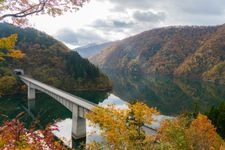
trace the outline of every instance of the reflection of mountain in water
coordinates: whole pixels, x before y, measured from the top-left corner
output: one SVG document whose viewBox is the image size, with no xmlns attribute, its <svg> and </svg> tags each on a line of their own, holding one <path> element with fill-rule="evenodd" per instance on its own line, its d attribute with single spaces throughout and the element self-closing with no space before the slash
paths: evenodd
<svg viewBox="0 0 225 150">
<path fill-rule="evenodd" d="M 0 114 L 3 114 L 7 116 L 11 119 L 16 117 L 19 113 L 24 112 L 26 112 L 21 119 L 25 123 L 26 127 L 29 127 L 34 120 L 35 118 L 38 122 L 39 128 L 40 126 L 44 127 L 48 124 L 51 124 L 55 121 L 53 120 L 70 118 L 72 117 L 72 113 L 65 107 L 61 104 L 52 98 L 45 94 L 41 93 L 36 95 L 36 99 L 34 102 L 31 112 L 29 112 L 29 108 L 27 99 L 25 95 L 21 96 L 17 95 L 18 96 L 14 96 L 4 97 L 0 98 Z M 82 91 L 84 92 L 75 92 L 74 94 L 90 101 L 97 104 L 97 103 L 101 102 L 109 96 L 106 92 L 86 92 Z M 0 116 L 0 125 L 4 119 L 4 118 Z"/>
<path fill-rule="evenodd" d="M 162 114 L 169 115 L 174 115 L 179 113 L 193 110 L 196 104 L 199 105 L 201 111 L 205 111 L 210 108 L 210 107 L 219 103 L 222 101 L 225 101 L 225 87 L 223 86 L 196 81 L 194 81 L 179 79 L 174 79 L 166 77 L 154 77 L 150 76 L 146 77 L 138 77 L 130 75 L 120 75 L 116 74 L 113 75 L 108 73 L 113 83 L 114 94 L 122 99 L 127 101 L 134 100 L 138 99 L 143 101 L 149 105 L 156 107 L 160 110 Z"/>
</svg>

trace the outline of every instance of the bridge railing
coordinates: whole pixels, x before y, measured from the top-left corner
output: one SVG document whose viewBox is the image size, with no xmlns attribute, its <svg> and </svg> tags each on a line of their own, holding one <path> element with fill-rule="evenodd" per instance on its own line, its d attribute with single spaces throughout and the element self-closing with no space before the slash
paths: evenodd
<svg viewBox="0 0 225 150">
<path fill-rule="evenodd" d="M 86 109 L 90 110 L 95 106 L 97 106 L 97 104 L 91 102 L 81 98 L 69 93 L 64 91 L 51 86 L 44 83 L 42 83 L 38 81 L 25 76 L 20 75 L 21 80 L 23 80 L 28 83 L 31 83 L 32 85 L 37 87 L 37 90 L 39 90 L 45 93 L 48 92 L 52 93 L 58 96 L 68 100 L 69 101 L 80 106 L 84 107 Z"/>
</svg>

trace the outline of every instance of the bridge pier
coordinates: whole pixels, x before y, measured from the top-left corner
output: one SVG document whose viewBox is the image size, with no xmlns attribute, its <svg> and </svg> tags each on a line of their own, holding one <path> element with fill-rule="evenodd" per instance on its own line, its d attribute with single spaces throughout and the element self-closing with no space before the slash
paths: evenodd
<svg viewBox="0 0 225 150">
<path fill-rule="evenodd" d="M 34 100 L 36 97 L 35 88 L 32 88 L 32 87 L 28 85 L 28 90 L 27 97 L 28 95 L 28 100 Z"/>
<path fill-rule="evenodd" d="M 34 113 L 35 111 L 35 99 L 28 99 L 28 110 L 31 114 L 31 112 Z"/>
<path fill-rule="evenodd" d="M 86 137 L 86 119 L 84 118 L 79 117 L 79 106 L 74 104 L 73 106 L 72 117 L 72 136 L 74 139 L 78 139 Z"/>
</svg>

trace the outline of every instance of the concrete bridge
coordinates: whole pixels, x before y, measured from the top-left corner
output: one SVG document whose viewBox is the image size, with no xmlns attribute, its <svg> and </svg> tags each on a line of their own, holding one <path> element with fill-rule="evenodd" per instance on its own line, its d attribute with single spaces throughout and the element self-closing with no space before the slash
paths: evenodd
<svg viewBox="0 0 225 150">
<path fill-rule="evenodd" d="M 97 105 L 93 103 L 76 96 L 73 95 L 61 90 L 48 85 L 40 82 L 31 78 L 24 76 L 23 73 L 19 73 L 21 74 L 16 73 L 23 82 L 27 85 L 28 89 L 27 95 L 28 99 L 28 109 L 29 113 L 32 109 L 32 106 L 35 105 L 35 96 L 36 90 L 43 92 L 52 97 L 72 112 L 72 137 L 75 139 L 79 139 L 85 137 L 86 137 L 86 122 L 85 113 L 91 110 Z M 157 131 L 150 126 L 146 124 L 143 127 L 147 134 L 155 134 Z"/>
<path fill-rule="evenodd" d="M 36 90 L 43 92 L 52 97 L 72 112 L 72 134 L 73 138 L 77 139 L 81 138 L 86 137 L 86 124 L 85 113 L 89 111 L 94 107 L 97 105 L 79 97 L 77 97 L 64 91 L 58 89 L 28 77 L 19 74 L 19 78 L 27 85 L 28 89 L 27 97 L 28 97 L 28 109 L 30 109 L 33 107 L 29 108 L 34 103 Z"/>
</svg>

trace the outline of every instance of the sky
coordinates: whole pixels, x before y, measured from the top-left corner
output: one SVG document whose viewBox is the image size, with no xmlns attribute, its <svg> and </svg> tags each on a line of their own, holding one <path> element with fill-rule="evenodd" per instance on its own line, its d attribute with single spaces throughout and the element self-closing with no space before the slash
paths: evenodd
<svg viewBox="0 0 225 150">
<path fill-rule="evenodd" d="M 67 13 L 62 16 L 53 18 L 49 16 L 37 16 L 30 19 L 33 27 L 46 33 L 65 43 L 69 48 L 73 48 L 93 43 L 101 43 L 118 40 L 137 34 L 144 31 L 156 28 L 169 26 L 192 25 L 219 25 L 225 23 L 225 0 L 91 0 L 87 3 L 78 11 L 73 13 Z"/>
</svg>

